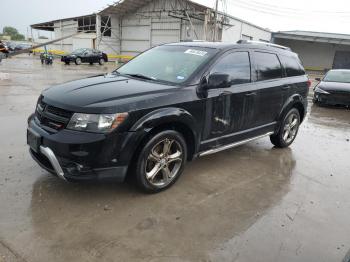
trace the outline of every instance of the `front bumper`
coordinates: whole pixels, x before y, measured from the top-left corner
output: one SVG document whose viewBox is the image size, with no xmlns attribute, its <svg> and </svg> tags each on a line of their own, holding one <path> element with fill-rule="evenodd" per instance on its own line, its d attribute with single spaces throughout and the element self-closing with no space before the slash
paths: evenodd
<svg viewBox="0 0 350 262">
<path fill-rule="evenodd" d="M 314 97 L 314 101 L 322 104 L 331 105 L 337 105 L 350 106 L 350 91 L 349 94 L 324 94 L 316 92 L 315 91 Z"/>
<path fill-rule="evenodd" d="M 86 133 L 68 130 L 62 130 L 55 133 L 50 133 L 39 126 L 32 115 L 28 121 L 28 128 L 39 136 L 39 144 L 37 149 L 30 147 L 29 151 L 33 159 L 43 168 L 49 172 L 65 180 L 111 180 L 121 182 L 125 179 L 128 168 L 128 162 L 122 159 L 120 150 L 124 139 L 127 134 L 116 134 L 108 136 L 103 134 L 98 134 Z"/>
</svg>

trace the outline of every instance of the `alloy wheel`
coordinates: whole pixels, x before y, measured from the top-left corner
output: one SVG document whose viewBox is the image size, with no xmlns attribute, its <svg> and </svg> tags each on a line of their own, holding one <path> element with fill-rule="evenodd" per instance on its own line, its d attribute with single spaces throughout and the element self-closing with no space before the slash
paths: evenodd
<svg viewBox="0 0 350 262">
<path fill-rule="evenodd" d="M 293 113 L 291 114 L 290 114 L 285 123 L 285 125 L 283 129 L 283 132 L 282 137 L 285 142 L 286 143 L 288 144 L 292 142 L 296 136 L 298 130 L 299 124 L 299 119 L 297 115 Z"/>
<path fill-rule="evenodd" d="M 147 181 L 152 185 L 156 187 L 160 188 L 164 187 L 168 185 L 175 179 L 179 172 L 181 168 L 183 159 L 183 149 L 177 141 L 173 139 L 166 138 L 155 145 L 151 150 L 147 158 L 145 168 L 145 173 Z"/>
</svg>

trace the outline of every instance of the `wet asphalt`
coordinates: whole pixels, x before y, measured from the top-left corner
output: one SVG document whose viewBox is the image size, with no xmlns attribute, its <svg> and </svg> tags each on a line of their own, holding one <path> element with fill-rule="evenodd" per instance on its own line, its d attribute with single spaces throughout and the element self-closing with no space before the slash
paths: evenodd
<svg viewBox="0 0 350 262">
<path fill-rule="evenodd" d="M 0 68 L 0 261 L 153 261 L 318 261 L 345 261 L 349 259 L 350 235 L 350 109 L 313 106 L 310 98 L 309 113 L 293 145 L 286 149 L 274 149 L 268 137 L 230 150 L 201 158 L 189 163 L 183 175 L 171 189 L 157 195 L 146 195 L 138 192 L 132 185 L 108 183 L 67 183 L 43 171 L 30 157 L 26 143 L 26 119 L 34 110 L 37 97 L 43 89 L 53 84 L 111 71 L 116 65 L 99 65 L 66 66 L 56 61 L 53 66 L 42 66 L 36 57 L 23 56 L 2 61 Z"/>
</svg>

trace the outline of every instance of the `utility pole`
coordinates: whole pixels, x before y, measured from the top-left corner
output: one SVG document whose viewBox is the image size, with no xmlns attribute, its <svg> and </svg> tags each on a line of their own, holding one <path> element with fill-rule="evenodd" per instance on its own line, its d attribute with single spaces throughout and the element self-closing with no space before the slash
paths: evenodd
<svg viewBox="0 0 350 262">
<path fill-rule="evenodd" d="M 213 40 L 215 42 L 217 38 L 217 24 L 218 10 L 218 6 L 219 0 L 216 0 L 215 7 L 214 25 L 214 29 Z"/>
</svg>

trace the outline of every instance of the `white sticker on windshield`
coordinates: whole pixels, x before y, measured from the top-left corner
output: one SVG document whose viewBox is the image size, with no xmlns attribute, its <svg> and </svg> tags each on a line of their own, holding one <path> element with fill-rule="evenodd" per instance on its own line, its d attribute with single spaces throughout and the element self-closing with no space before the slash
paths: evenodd
<svg viewBox="0 0 350 262">
<path fill-rule="evenodd" d="M 184 53 L 189 54 L 200 56 L 204 56 L 208 53 L 207 52 L 199 50 L 191 49 L 186 50 Z"/>
</svg>

